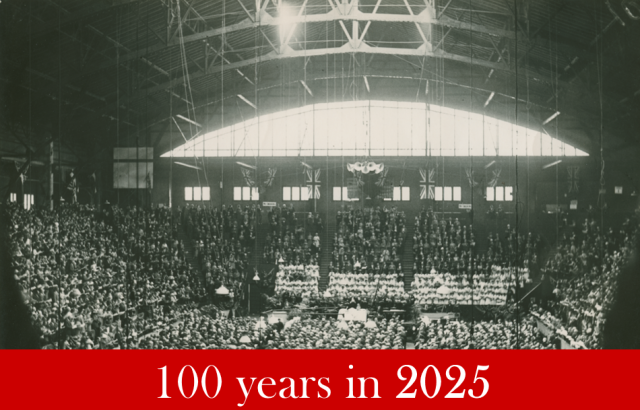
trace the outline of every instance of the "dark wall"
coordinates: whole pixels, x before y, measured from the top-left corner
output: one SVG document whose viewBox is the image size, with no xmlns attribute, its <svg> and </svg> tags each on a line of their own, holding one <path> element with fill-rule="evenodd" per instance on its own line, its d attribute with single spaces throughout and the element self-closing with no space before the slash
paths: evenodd
<svg viewBox="0 0 640 410">
<path fill-rule="evenodd" d="M 557 204 L 568 209 L 571 200 L 578 200 L 578 210 L 568 210 L 570 215 L 586 215 L 590 206 L 597 207 L 600 184 L 600 164 L 591 157 L 565 157 L 560 164 L 544 169 L 544 165 L 554 162 L 555 158 L 528 158 L 498 157 L 491 167 L 484 169 L 493 159 L 481 157 L 395 158 L 371 158 L 375 163 L 383 162 L 389 170 L 387 180 L 395 186 L 402 184 L 411 188 L 411 200 L 407 202 L 384 202 L 379 199 L 347 203 L 332 200 L 332 187 L 345 186 L 352 175 L 345 166 L 358 160 L 338 157 L 306 158 L 287 157 L 283 158 L 207 158 L 199 171 L 173 163 L 169 158 L 156 159 L 152 202 L 168 205 L 171 191 L 173 208 L 185 205 L 184 186 L 210 186 L 212 199 L 205 204 L 211 206 L 252 204 L 252 201 L 233 201 L 233 187 L 246 185 L 238 161 L 257 166 L 261 173 L 274 166 L 278 169 L 274 183 L 262 193 L 259 203 L 267 200 L 282 204 L 282 187 L 307 185 L 301 160 L 321 170 L 321 197 L 315 204 L 317 211 L 332 219 L 339 207 L 345 204 L 360 206 L 392 205 L 410 212 L 425 206 L 467 223 L 472 223 L 479 238 L 484 238 L 488 232 L 502 232 L 508 224 L 515 225 L 517 212 L 519 228 L 524 231 L 533 231 L 541 234 L 550 245 L 556 241 L 557 227 L 562 222 L 557 214 L 546 213 L 546 205 Z M 638 199 L 630 195 L 635 188 L 622 176 L 618 176 L 610 168 L 607 172 L 605 199 L 608 207 L 607 222 L 613 223 L 632 212 Z M 421 182 L 418 169 L 436 167 L 436 186 L 460 186 L 462 190 L 462 202 L 440 202 L 419 199 Z M 485 197 L 486 186 L 493 177 L 493 170 L 501 168 L 498 186 L 518 186 L 517 202 L 488 202 Z M 578 192 L 568 192 L 568 167 L 579 167 Z M 314 201 L 304 202 L 286 202 L 300 212 L 313 211 Z M 471 189 L 466 172 L 467 168 L 473 169 L 476 186 Z M 502 214 L 496 217 L 488 214 L 491 206 L 502 208 Z M 623 194 L 616 196 L 613 192 L 616 185 L 623 185 Z M 473 211 L 458 209 L 461 204 L 472 204 Z M 195 164 L 191 159 L 175 159 L 188 164 Z"/>
</svg>

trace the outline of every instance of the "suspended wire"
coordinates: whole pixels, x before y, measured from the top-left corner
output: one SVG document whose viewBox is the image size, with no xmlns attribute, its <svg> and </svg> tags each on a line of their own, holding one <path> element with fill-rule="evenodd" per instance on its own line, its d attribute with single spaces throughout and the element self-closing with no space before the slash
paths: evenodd
<svg viewBox="0 0 640 410">
<path fill-rule="evenodd" d="M 62 80 L 61 57 L 62 51 L 61 46 L 61 11 L 58 7 L 58 166 L 59 182 L 58 186 L 59 206 L 62 206 L 62 185 L 63 187 L 62 175 L 63 171 L 61 162 L 62 128 Z M 60 267 L 56 267 L 58 274 L 58 282 L 57 286 L 58 300 L 58 331 L 57 335 L 59 348 L 63 348 L 62 327 L 61 329 L 62 315 L 62 303 L 63 299 L 62 280 L 62 270 Z M 57 254 L 59 255 L 61 251 L 60 229 L 57 229 L 57 234 L 58 238 L 57 245 Z"/>
<path fill-rule="evenodd" d="M 520 347 L 520 309 L 518 301 L 520 288 L 519 267 L 519 233 L 518 202 L 518 187 L 519 183 L 518 176 L 518 152 L 517 147 L 519 138 L 515 138 L 516 142 L 515 159 L 515 192 L 512 194 L 515 194 L 515 233 L 514 237 L 515 243 L 515 262 L 512 267 L 515 271 L 516 288 L 514 293 L 514 297 L 516 302 L 516 348 Z M 518 134 L 518 113 L 519 101 L 518 52 L 518 0 L 514 0 L 514 5 L 515 23 L 514 25 L 515 37 L 515 119 L 514 124 L 516 137 Z"/>
</svg>

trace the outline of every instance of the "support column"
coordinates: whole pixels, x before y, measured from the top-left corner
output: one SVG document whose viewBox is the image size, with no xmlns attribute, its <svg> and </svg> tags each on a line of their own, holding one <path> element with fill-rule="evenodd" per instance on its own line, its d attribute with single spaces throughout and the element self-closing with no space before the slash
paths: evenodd
<svg viewBox="0 0 640 410">
<path fill-rule="evenodd" d="M 53 171 L 54 167 L 54 142 L 50 141 L 47 147 L 47 155 L 46 170 L 45 177 L 47 182 L 46 185 L 47 197 L 45 202 L 45 206 L 50 210 L 53 210 L 54 184 L 54 175 Z"/>
</svg>

